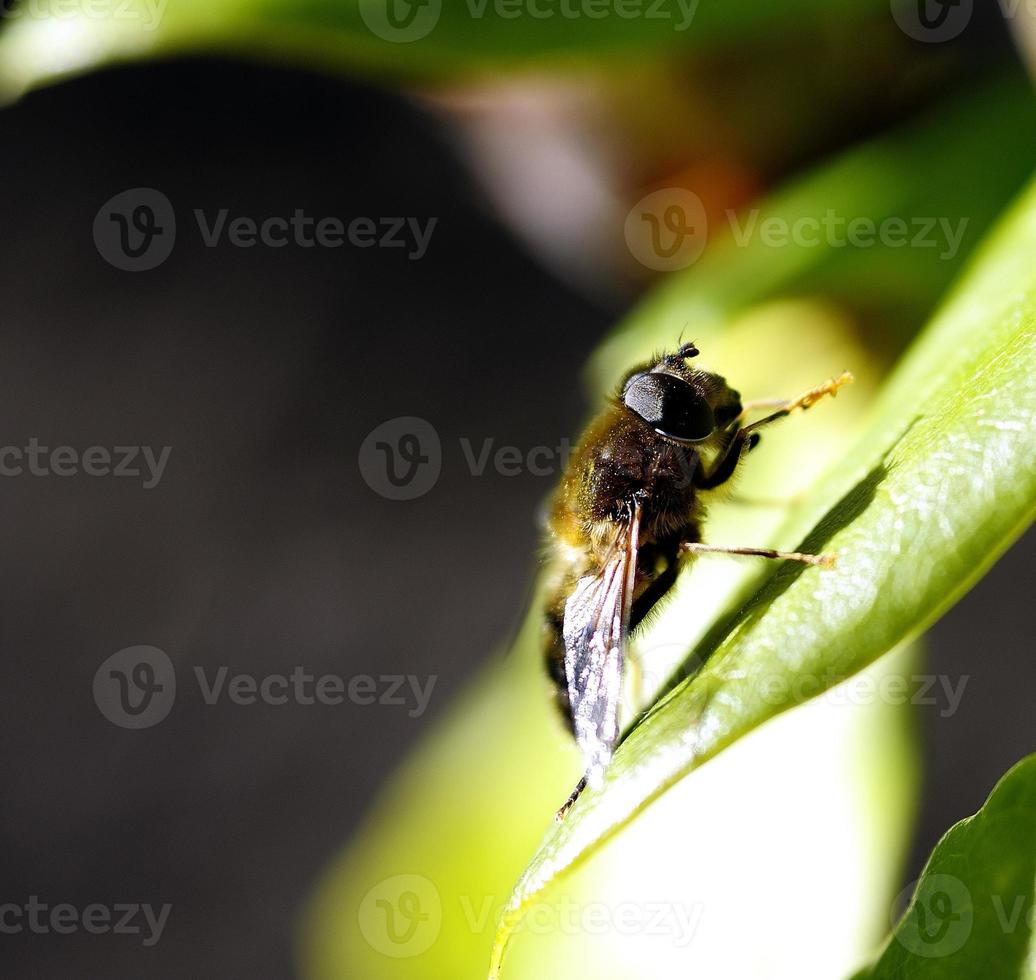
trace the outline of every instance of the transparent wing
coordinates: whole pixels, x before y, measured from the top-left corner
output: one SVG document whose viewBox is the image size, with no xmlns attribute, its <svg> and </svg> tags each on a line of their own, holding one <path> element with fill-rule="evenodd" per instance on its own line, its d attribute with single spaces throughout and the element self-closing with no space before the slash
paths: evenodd
<svg viewBox="0 0 1036 980">
<path fill-rule="evenodd" d="M 640 504 L 633 506 L 629 521 L 619 527 L 608 559 L 597 574 L 581 578 L 565 606 L 563 633 L 567 682 L 576 740 L 584 757 L 586 777 L 591 786 L 598 786 L 618 740 L 622 676 L 626 653 L 639 533 Z"/>
</svg>

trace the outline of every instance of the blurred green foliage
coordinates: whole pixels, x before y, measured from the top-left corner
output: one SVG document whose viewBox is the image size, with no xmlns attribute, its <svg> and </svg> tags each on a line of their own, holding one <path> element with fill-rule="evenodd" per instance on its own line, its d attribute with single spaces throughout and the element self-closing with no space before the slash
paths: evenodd
<svg viewBox="0 0 1036 980">
<path fill-rule="evenodd" d="M 218 0 L 119 0 L 119 16 L 91 16 L 88 0 L 78 5 L 67 0 L 33 0 L 31 16 L 14 13 L 6 36 L 0 39 L 0 76 L 14 92 L 114 60 L 217 50 L 314 66 L 410 78 L 444 78 L 606 58 L 631 65 L 646 51 L 689 50 L 765 36 L 775 31 L 790 35 L 803 27 L 812 32 L 822 25 L 864 19 L 887 6 L 883 0 L 844 0 L 835 11 L 826 0 L 783 0 L 780 4 L 741 0 L 444 0 Z"/>
<path fill-rule="evenodd" d="M 649 294 L 593 356 L 594 395 L 610 390 L 627 367 L 667 344 L 684 328 L 696 338 L 761 301 L 780 297 L 821 296 L 851 317 L 880 360 L 897 355 L 928 316 L 978 242 L 1036 168 L 1036 102 L 1029 79 L 1019 69 L 997 79 L 979 80 L 968 94 L 954 98 L 919 119 L 816 168 L 754 205 L 756 228 L 775 218 L 788 226 L 804 219 L 822 220 L 827 213 L 845 217 L 863 216 L 877 223 L 899 216 L 964 223 L 962 246 L 951 254 L 941 247 L 891 247 L 881 242 L 861 249 L 850 244 L 823 248 L 791 242 L 782 248 L 769 247 L 757 233 L 744 245 L 731 233 L 710 230 L 710 247 L 687 273 L 671 275 Z M 747 213 L 737 218 L 742 228 L 750 218 Z"/>
</svg>

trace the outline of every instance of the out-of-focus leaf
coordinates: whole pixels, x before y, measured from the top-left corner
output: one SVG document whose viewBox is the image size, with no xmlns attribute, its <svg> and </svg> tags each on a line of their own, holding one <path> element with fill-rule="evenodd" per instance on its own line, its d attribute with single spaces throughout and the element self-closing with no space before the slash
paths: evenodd
<svg viewBox="0 0 1036 980">
<path fill-rule="evenodd" d="M 628 367 L 684 331 L 692 337 L 704 336 L 759 300 L 819 294 L 849 310 L 881 347 L 914 334 L 988 229 L 1036 168 L 1036 105 L 1029 80 L 1019 70 L 1009 77 L 978 85 L 969 96 L 953 101 L 913 124 L 842 155 L 768 197 L 755 209 L 708 230 L 709 246 L 697 264 L 664 280 L 594 355 L 593 374 L 596 391 L 609 390 Z M 863 219 L 878 228 L 900 219 L 911 229 L 899 245 L 882 238 L 856 248 L 845 234 L 848 221 Z M 792 240 L 778 247 L 769 244 L 760 229 L 773 221 L 788 229 L 825 221 L 842 223 L 819 235 L 820 244 Z M 741 245 L 734 233 L 750 226 L 755 230 Z M 958 245 L 950 242 L 957 229 L 963 230 Z"/>
<path fill-rule="evenodd" d="M 856 980 L 1005 980 L 1032 980 L 1036 972 L 1036 754 L 1020 762 L 1003 777 L 979 812 L 953 826 L 937 844 L 912 895 L 906 911 L 893 930 L 874 966 L 859 973 Z"/>
<path fill-rule="evenodd" d="M 620 747 L 599 791 L 584 793 L 566 819 L 548 835 L 517 886 L 503 918 L 494 966 L 525 909 L 560 875 L 601 846 L 617 830 L 666 789 L 767 719 L 855 673 L 905 638 L 918 634 L 959 598 L 1036 517 L 1036 211 L 1036 186 L 1030 188 L 992 235 L 963 282 L 906 357 L 882 392 L 873 423 L 826 477 L 804 496 L 776 537 L 802 551 L 835 551 L 841 558 L 829 572 L 784 564 L 731 619 L 709 634 L 694 653 L 706 665 L 656 704 Z"/>
<path fill-rule="evenodd" d="M 0 65 L 9 90 L 19 91 L 45 81 L 112 61 L 181 53 L 217 50 L 302 64 L 429 78 L 541 65 L 547 61 L 583 61 L 608 56 L 627 60 L 646 49 L 694 47 L 816 27 L 826 18 L 890 17 L 885 0 L 847 0 L 836 11 L 824 0 L 782 0 L 765 4 L 750 0 L 339 0 L 45 0 L 33 0 L 11 10 L 6 36 L 0 36 Z"/>
</svg>

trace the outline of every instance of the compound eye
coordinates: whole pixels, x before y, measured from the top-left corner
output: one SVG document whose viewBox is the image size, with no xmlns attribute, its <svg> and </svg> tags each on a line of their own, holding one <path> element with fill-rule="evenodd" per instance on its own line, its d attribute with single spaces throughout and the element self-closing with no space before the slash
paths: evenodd
<svg viewBox="0 0 1036 980">
<path fill-rule="evenodd" d="M 658 373 L 646 373 L 633 376 L 623 390 L 623 403 L 663 436 L 682 442 L 697 442 L 707 439 L 715 430 L 715 419 L 711 408 L 703 395 L 690 384 L 673 375 Z"/>
</svg>

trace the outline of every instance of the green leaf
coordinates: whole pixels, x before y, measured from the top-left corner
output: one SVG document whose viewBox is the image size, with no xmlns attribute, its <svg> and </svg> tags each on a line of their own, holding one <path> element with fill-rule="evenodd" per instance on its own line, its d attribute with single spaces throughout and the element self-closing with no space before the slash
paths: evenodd
<svg viewBox="0 0 1036 980">
<path fill-rule="evenodd" d="M 1003 777 L 979 812 L 953 826 L 936 846 L 911 897 L 909 905 L 892 932 L 874 966 L 858 974 L 856 980 L 968 980 L 974 978 L 1004 980 L 1029 980 L 1036 975 L 1036 791 L 1036 754 L 1020 762 Z"/>
<path fill-rule="evenodd" d="M 971 272 L 902 363 L 886 387 L 869 430 L 789 516 L 777 539 L 806 552 L 833 551 L 841 557 L 835 570 L 823 571 L 785 564 L 730 619 L 701 642 L 691 659 L 706 665 L 659 702 L 620 746 L 600 791 L 584 793 L 565 821 L 551 831 L 519 882 L 502 920 L 493 969 L 528 904 L 556 878 L 595 850 L 658 795 L 764 721 L 855 673 L 904 639 L 918 634 L 959 598 L 1036 516 L 1036 262 L 1036 190 L 1033 186 L 993 235 Z"/>
<path fill-rule="evenodd" d="M 692 48 L 783 33 L 789 37 L 871 15 L 888 24 L 885 0 L 848 0 L 835 12 L 825 0 L 781 0 L 767 3 L 745 0 L 535 0 L 523 4 L 510 0 L 192 0 L 121 0 L 107 4 L 39 0 L 12 8 L 5 34 L 0 37 L 0 74 L 13 92 L 111 61 L 219 49 L 248 56 L 263 56 L 299 64 L 410 76 L 442 77 L 566 61 L 608 57 L 629 63 L 641 51 Z"/>
</svg>

